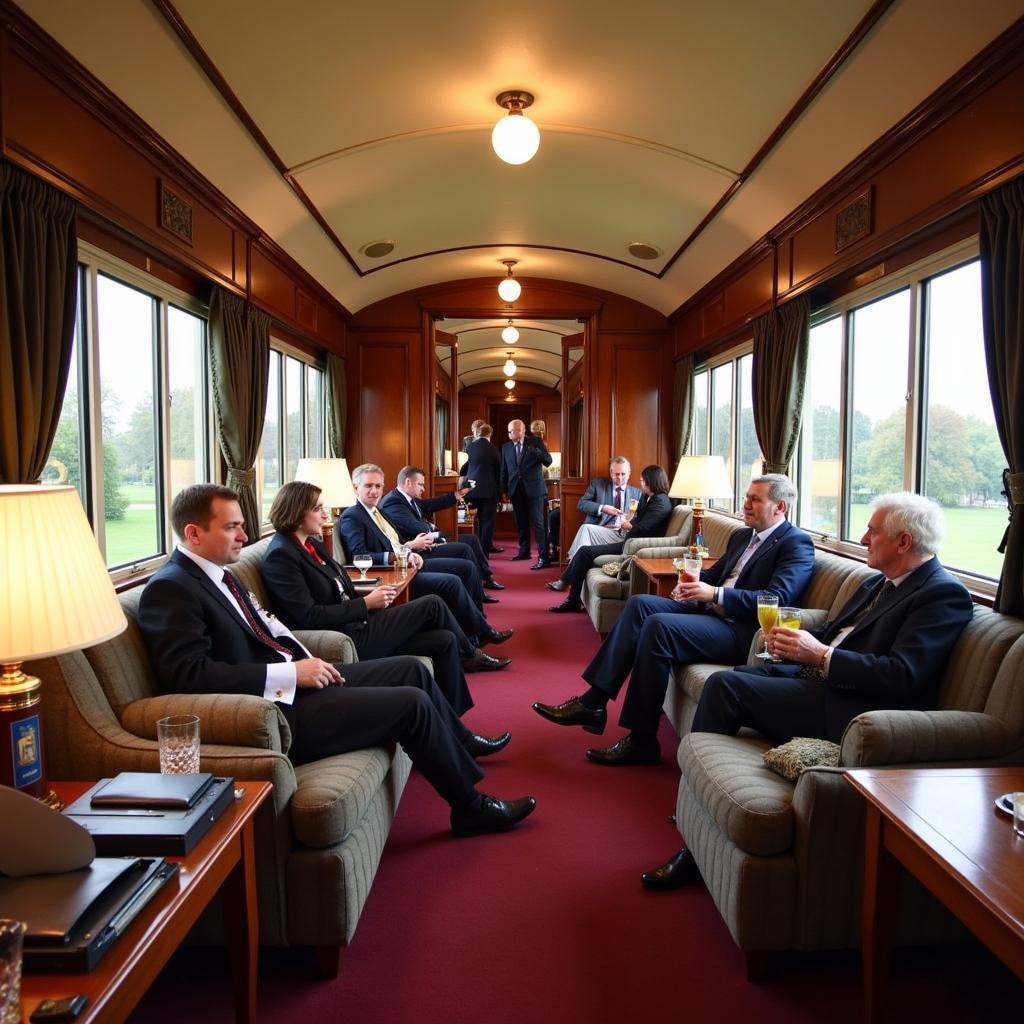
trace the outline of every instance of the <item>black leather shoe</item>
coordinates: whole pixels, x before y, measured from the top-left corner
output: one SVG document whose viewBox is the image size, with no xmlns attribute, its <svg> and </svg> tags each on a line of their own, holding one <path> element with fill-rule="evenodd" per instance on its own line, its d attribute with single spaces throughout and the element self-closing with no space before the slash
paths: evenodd
<svg viewBox="0 0 1024 1024">
<path fill-rule="evenodd" d="M 547 559 L 540 558 L 529 568 L 532 570 L 541 570 L 547 568 L 550 564 Z"/>
<path fill-rule="evenodd" d="M 484 795 L 483 806 L 477 811 L 461 811 L 453 809 L 451 813 L 451 828 L 455 835 L 461 837 L 467 837 L 508 830 L 532 813 L 536 806 L 535 797 L 527 796 L 507 801 Z"/>
<path fill-rule="evenodd" d="M 507 731 L 497 737 L 488 737 L 472 733 L 464 742 L 464 747 L 471 756 L 478 759 L 498 752 L 508 745 L 511 739 L 511 733 Z"/>
<path fill-rule="evenodd" d="M 499 599 L 491 596 L 487 594 L 483 594 L 481 600 L 483 604 L 494 604 L 499 603 Z"/>
<path fill-rule="evenodd" d="M 584 609 L 581 601 L 577 598 L 568 597 L 561 604 L 549 607 L 549 611 L 555 613 L 559 613 L 582 612 Z"/>
<path fill-rule="evenodd" d="M 557 592 L 562 592 L 569 588 L 569 584 L 559 578 L 559 579 L 552 581 L 547 581 L 545 585 L 550 589 Z"/>
<path fill-rule="evenodd" d="M 486 589 L 500 591 L 505 589 L 505 585 L 492 578 L 483 581 L 483 587 Z"/>
<path fill-rule="evenodd" d="M 700 876 L 691 852 L 685 847 L 679 851 L 666 863 L 655 869 L 641 873 L 641 881 L 646 887 L 656 890 L 665 890 L 678 888 L 697 880 Z"/>
<path fill-rule="evenodd" d="M 492 546 L 488 551 L 488 553 L 493 554 L 499 554 L 504 552 L 504 547 L 500 546 Z"/>
<path fill-rule="evenodd" d="M 503 630 L 498 630 L 492 629 L 490 633 L 481 638 L 479 645 L 483 646 L 486 644 L 502 644 L 514 635 L 514 628 L 508 628 Z"/>
<path fill-rule="evenodd" d="M 528 552 L 526 553 L 519 553 L 513 556 L 509 559 L 515 561 L 522 560 L 529 560 L 531 556 Z"/>
<path fill-rule="evenodd" d="M 660 760 L 660 748 L 656 740 L 651 744 L 641 745 L 628 735 L 607 748 L 593 748 L 586 751 L 587 759 L 596 763 L 614 767 L 657 764 Z"/>
<path fill-rule="evenodd" d="M 601 735 L 605 729 L 607 718 L 606 708 L 591 709 L 583 705 L 579 697 L 573 697 L 558 705 L 548 705 L 538 702 L 533 703 L 532 707 L 540 716 L 556 724 L 568 726 L 580 725 L 586 732 Z"/>
<path fill-rule="evenodd" d="M 511 662 L 511 658 L 495 658 L 477 647 L 472 657 L 462 661 L 463 672 L 494 671 L 507 667 Z"/>
</svg>

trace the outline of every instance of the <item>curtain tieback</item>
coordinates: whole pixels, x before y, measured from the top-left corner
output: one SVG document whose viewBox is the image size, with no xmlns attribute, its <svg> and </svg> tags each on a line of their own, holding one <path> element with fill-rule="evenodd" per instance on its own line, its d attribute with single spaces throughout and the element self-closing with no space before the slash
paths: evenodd
<svg viewBox="0 0 1024 1024">
<path fill-rule="evenodd" d="M 1008 491 L 1008 496 L 1011 504 L 1017 506 L 1024 505 L 1024 472 L 1006 473 L 1006 484 Z"/>
<path fill-rule="evenodd" d="M 246 470 L 236 469 L 228 469 L 228 486 L 236 490 L 240 487 L 253 487 L 256 480 L 256 472 L 254 467 Z"/>
<path fill-rule="evenodd" d="M 788 469 L 788 464 L 784 463 L 775 463 L 764 460 L 762 463 L 764 473 L 768 473 L 785 474 Z"/>
</svg>

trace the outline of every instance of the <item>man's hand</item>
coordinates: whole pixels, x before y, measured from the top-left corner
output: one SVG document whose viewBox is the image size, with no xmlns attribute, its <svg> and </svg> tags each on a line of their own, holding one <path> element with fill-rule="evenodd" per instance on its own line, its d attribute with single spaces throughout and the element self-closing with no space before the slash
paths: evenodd
<svg viewBox="0 0 1024 1024">
<path fill-rule="evenodd" d="M 621 510 L 614 506 L 606 504 L 600 507 L 601 514 L 611 516 L 617 516 L 620 514 Z"/>
<path fill-rule="evenodd" d="M 431 533 L 425 532 L 419 534 L 414 538 L 406 543 L 409 548 L 413 551 L 425 550 L 431 548 L 434 542 Z"/>
<path fill-rule="evenodd" d="M 456 499 L 461 499 L 472 489 L 469 487 L 462 487 L 454 491 Z"/>
<path fill-rule="evenodd" d="M 297 687 L 322 689 L 332 685 L 343 685 L 344 679 L 332 663 L 315 658 L 301 659 L 295 662 Z"/>
<path fill-rule="evenodd" d="M 388 586 L 378 586 L 364 596 L 364 600 L 366 607 L 371 610 L 376 610 L 388 607 L 394 600 L 396 592 L 395 588 Z"/>
<path fill-rule="evenodd" d="M 418 570 L 424 565 L 423 557 L 413 552 L 409 556 L 409 566 L 414 569 Z"/>
<path fill-rule="evenodd" d="M 784 627 L 776 627 L 767 635 L 768 649 L 770 653 L 787 661 L 803 664 L 818 665 L 829 647 L 819 641 L 808 632 Z"/>
<path fill-rule="evenodd" d="M 618 523 L 617 528 L 618 530 L 627 532 L 631 530 L 633 525 L 631 520 L 627 518 L 624 518 Z"/>
<path fill-rule="evenodd" d="M 677 601 L 694 601 L 708 603 L 713 602 L 715 594 L 715 587 L 703 582 L 679 582 L 673 590 L 670 596 Z"/>
</svg>

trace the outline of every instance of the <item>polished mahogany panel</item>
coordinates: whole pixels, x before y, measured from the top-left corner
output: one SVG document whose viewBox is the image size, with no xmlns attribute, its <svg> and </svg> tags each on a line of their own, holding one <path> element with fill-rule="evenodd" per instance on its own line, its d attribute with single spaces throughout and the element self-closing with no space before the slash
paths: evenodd
<svg viewBox="0 0 1024 1024">
<path fill-rule="evenodd" d="M 608 357 L 597 362 L 597 391 L 610 400 L 610 416 L 599 421 L 596 447 L 592 445 L 591 475 L 605 475 L 610 455 L 623 454 L 630 460 L 634 475 L 633 482 L 638 483 L 640 470 L 649 463 L 661 464 L 669 473 L 667 444 L 663 434 L 670 418 L 671 390 L 664 386 L 670 379 L 666 366 L 667 358 L 666 347 L 661 338 L 637 338 L 601 335 L 598 345 L 603 356 L 606 350 Z"/>
</svg>

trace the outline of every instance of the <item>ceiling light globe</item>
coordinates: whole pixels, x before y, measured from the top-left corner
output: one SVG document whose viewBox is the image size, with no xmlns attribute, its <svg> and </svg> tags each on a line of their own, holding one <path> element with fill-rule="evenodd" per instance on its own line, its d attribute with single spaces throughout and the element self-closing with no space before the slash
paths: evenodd
<svg viewBox="0 0 1024 1024">
<path fill-rule="evenodd" d="M 518 299 L 521 293 L 521 287 L 518 281 L 511 277 L 506 277 L 498 286 L 498 293 L 500 298 L 506 302 L 513 302 Z"/>
<path fill-rule="evenodd" d="M 519 340 L 519 330 L 513 325 L 510 324 L 502 330 L 501 335 L 502 340 L 507 343 L 514 344 Z"/>
<path fill-rule="evenodd" d="M 504 382 L 504 387 L 510 391 L 515 388 L 515 381 L 511 379 L 507 379 Z"/>
<path fill-rule="evenodd" d="M 492 147 L 500 159 L 510 164 L 519 165 L 529 161 L 536 153 L 539 147 L 540 135 L 538 127 L 530 118 L 518 111 L 512 111 L 496 123 L 492 131 Z"/>
</svg>

